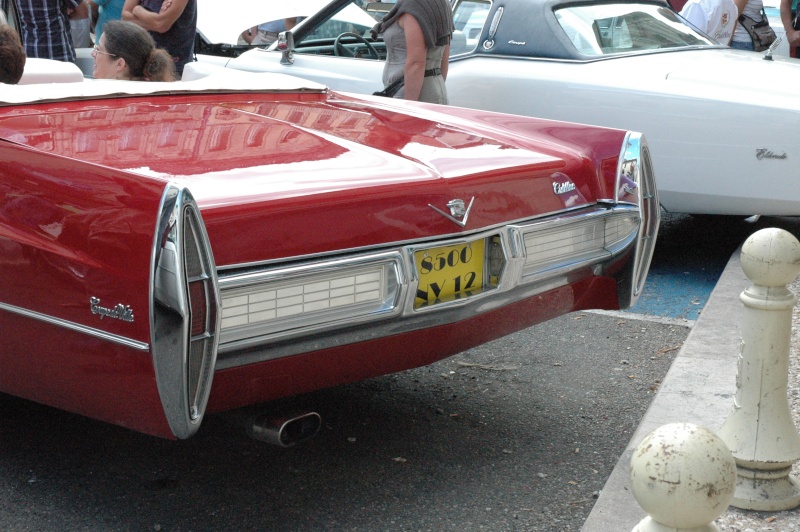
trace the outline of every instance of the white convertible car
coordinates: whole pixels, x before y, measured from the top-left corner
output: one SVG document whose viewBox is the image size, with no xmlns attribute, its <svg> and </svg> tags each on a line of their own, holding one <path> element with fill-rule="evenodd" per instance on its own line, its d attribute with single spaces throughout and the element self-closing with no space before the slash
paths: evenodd
<svg viewBox="0 0 800 532">
<path fill-rule="evenodd" d="M 800 147 L 795 138 L 800 119 L 800 61 L 770 54 L 732 50 L 691 29 L 664 1 L 536 0 L 456 0 L 454 10 L 457 32 L 453 39 L 447 84 L 451 105 L 642 131 L 647 134 L 658 174 L 661 203 L 667 211 L 703 214 L 760 215 L 800 215 Z M 380 89 L 385 49 L 382 41 L 369 38 L 369 28 L 392 4 L 337 0 L 325 4 L 318 0 L 296 0 L 284 3 L 255 0 L 229 0 L 221 10 L 218 0 L 199 0 L 199 60 L 241 70 L 282 72 L 321 82 L 336 90 L 369 94 Z M 259 22 L 294 16 L 308 17 L 268 49 L 250 48 L 235 44 L 240 31 Z"/>
</svg>

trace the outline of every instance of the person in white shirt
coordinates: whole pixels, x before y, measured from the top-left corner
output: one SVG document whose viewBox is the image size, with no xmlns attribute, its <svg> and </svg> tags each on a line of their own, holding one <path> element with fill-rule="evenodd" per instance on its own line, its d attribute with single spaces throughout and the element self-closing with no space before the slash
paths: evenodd
<svg viewBox="0 0 800 532">
<path fill-rule="evenodd" d="M 735 0 L 738 9 L 737 16 L 737 21 L 740 15 L 745 15 L 754 21 L 759 22 L 763 20 L 762 14 L 763 4 L 763 0 Z M 744 50 L 754 51 L 755 49 L 752 38 L 742 24 L 738 24 L 730 45 L 732 48 Z"/>
<path fill-rule="evenodd" d="M 689 0 L 680 11 L 680 15 L 701 31 L 713 38 L 720 43 L 726 45 L 730 43 L 738 17 L 738 9 L 733 0 Z"/>
</svg>

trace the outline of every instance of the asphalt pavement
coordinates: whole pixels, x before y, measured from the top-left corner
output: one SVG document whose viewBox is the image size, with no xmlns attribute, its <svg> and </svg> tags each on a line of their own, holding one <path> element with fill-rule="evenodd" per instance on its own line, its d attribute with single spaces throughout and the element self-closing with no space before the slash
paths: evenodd
<svg viewBox="0 0 800 532">
<path fill-rule="evenodd" d="M 630 489 L 630 461 L 634 450 L 649 433 L 665 424 L 683 422 L 697 424 L 717 432 L 732 411 L 736 387 L 737 359 L 741 349 L 741 326 L 744 307 L 739 299 L 740 293 L 752 284 L 741 269 L 740 244 L 729 258 L 719 277 L 713 284 L 713 290 L 705 297 L 701 287 L 704 275 L 697 275 L 688 285 L 693 295 L 689 299 L 684 291 L 678 301 L 694 301 L 699 298 L 702 304 L 688 336 L 660 386 L 654 398 L 608 479 L 583 527 L 582 532 L 630 531 L 647 515 L 638 505 Z M 800 221 L 794 218 L 764 218 L 753 224 L 744 224 L 739 220 L 712 220 L 718 227 L 710 233 L 714 239 L 721 237 L 719 229 L 724 226 L 727 239 L 740 239 L 742 244 L 747 236 L 764 227 L 780 227 L 800 236 Z M 717 267 L 713 262 L 703 262 L 712 280 Z M 668 299 L 671 295 L 667 292 L 658 292 Z M 673 309 L 682 307 L 680 303 L 672 303 Z M 785 530 L 770 527 L 763 530 Z M 691 261 L 682 263 L 688 268 Z M 664 270 L 663 262 L 658 268 Z"/>
<path fill-rule="evenodd" d="M 708 293 L 695 284 L 678 298 L 707 297 L 696 321 L 656 317 L 637 313 L 578 312 L 564 316 L 429 366 L 301 396 L 266 406 L 319 411 L 324 423 L 319 435 L 305 444 L 283 450 L 249 439 L 241 422 L 247 411 L 209 416 L 197 436 L 187 441 L 166 441 L 0 394 L 0 530 L 204 531 L 209 530 L 524 531 L 629 531 L 644 515 L 627 490 L 627 469 L 632 449 L 651 429 L 674 420 L 696 422 L 717 429 L 731 406 L 738 341 L 738 295 L 747 283 L 734 256 Z M 701 219 L 667 219 L 658 263 L 674 256 L 677 264 L 709 267 L 702 254 L 713 242 L 736 246 L 759 225 L 710 230 Z"/>
<path fill-rule="evenodd" d="M 0 395 L 0 530 L 27 531 L 354 531 L 579 531 L 690 329 L 675 320 L 643 320 L 636 316 L 577 312 L 536 326 L 429 366 L 322 391 L 267 406 L 319 411 L 324 422 L 320 434 L 305 444 L 283 450 L 248 438 L 240 421 L 245 411 L 208 416 L 197 435 L 186 441 L 165 441 L 12 397 Z"/>
<path fill-rule="evenodd" d="M 679 422 L 694 423 L 718 431 L 732 410 L 736 386 L 737 357 L 740 351 L 740 330 L 743 307 L 738 295 L 751 284 L 741 269 L 740 250 L 736 250 L 730 259 L 707 302 L 662 383 L 657 393 L 616 465 L 583 527 L 582 532 L 630 531 L 647 514 L 638 506 L 630 489 L 630 462 L 633 451 L 646 435 L 662 425 Z"/>
<path fill-rule="evenodd" d="M 734 252 L 748 236 L 759 229 L 778 224 L 790 229 L 800 227 L 796 222 L 786 219 L 763 218 L 754 223 L 745 222 L 743 218 L 727 217 L 693 216 L 662 212 L 662 220 L 652 263 L 643 293 L 635 305 L 627 313 L 683 319 L 693 322 L 697 320 L 729 259 Z"/>
</svg>

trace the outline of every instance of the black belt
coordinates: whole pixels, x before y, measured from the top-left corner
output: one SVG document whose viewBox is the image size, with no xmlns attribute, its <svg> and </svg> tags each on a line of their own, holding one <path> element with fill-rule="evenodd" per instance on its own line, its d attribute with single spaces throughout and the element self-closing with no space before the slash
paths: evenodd
<svg viewBox="0 0 800 532">
<path fill-rule="evenodd" d="M 404 77 L 400 77 L 385 88 L 384 90 L 373 93 L 373 95 L 392 97 L 403 87 L 404 83 Z M 441 68 L 432 68 L 434 69 L 425 70 L 424 75 L 425 77 L 436 76 L 441 74 Z"/>
</svg>

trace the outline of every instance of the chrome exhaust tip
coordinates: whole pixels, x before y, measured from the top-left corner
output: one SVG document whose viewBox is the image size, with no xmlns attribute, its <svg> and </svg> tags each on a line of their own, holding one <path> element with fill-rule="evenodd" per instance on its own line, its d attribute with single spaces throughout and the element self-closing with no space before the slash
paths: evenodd
<svg viewBox="0 0 800 532">
<path fill-rule="evenodd" d="M 256 415 L 248 426 L 248 433 L 253 439 L 282 447 L 291 447 L 316 435 L 321 427 L 321 416 L 315 412 L 306 412 L 308 413 L 284 415 L 272 413 L 265 413 Z"/>
</svg>

